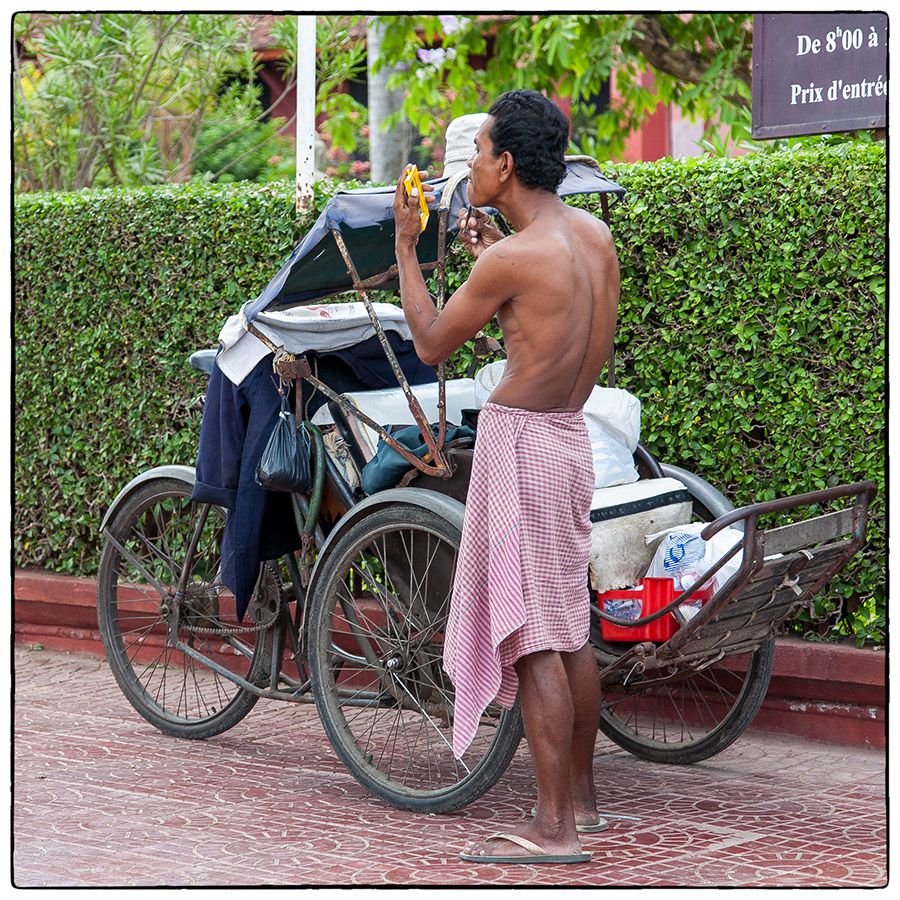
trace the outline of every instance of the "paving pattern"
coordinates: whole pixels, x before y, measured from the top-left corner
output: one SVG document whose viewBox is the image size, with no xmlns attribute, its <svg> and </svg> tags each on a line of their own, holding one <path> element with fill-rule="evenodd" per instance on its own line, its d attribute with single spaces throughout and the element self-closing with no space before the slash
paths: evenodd
<svg viewBox="0 0 900 900">
<path fill-rule="evenodd" d="M 751 732 L 712 760 L 686 768 L 642 762 L 599 736 L 595 753 L 595 774 L 604 813 L 615 817 L 608 832 L 583 837 L 592 862 L 575 866 L 500 866 L 463 863 L 456 856 L 470 838 L 521 821 L 533 806 L 533 784 L 524 741 L 505 776 L 488 794 L 458 813 L 438 817 L 399 811 L 367 795 L 331 751 L 313 706 L 263 701 L 232 731 L 204 742 L 183 741 L 160 734 L 131 710 L 103 661 L 95 658 L 15 647 L 13 879 L 17 887 L 111 886 L 400 885 L 714 886 L 875 887 L 887 884 L 885 754 Z"/>
</svg>

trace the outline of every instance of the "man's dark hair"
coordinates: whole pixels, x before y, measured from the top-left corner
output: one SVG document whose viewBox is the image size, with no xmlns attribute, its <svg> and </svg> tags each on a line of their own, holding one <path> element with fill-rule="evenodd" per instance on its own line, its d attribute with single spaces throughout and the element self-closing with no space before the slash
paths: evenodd
<svg viewBox="0 0 900 900">
<path fill-rule="evenodd" d="M 555 192 L 566 173 L 564 157 L 568 144 L 569 125 L 566 118 L 558 106 L 537 91 L 518 89 L 503 94 L 490 106 L 489 114 L 494 120 L 489 134 L 495 156 L 507 150 L 514 160 L 515 173 L 525 187 Z"/>
</svg>

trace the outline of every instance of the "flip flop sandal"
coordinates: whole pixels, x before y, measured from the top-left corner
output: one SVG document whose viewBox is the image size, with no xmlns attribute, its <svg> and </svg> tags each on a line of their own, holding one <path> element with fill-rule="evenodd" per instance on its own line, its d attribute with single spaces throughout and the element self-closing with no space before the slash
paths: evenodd
<svg viewBox="0 0 900 900">
<path fill-rule="evenodd" d="M 463 852 L 458 855 L 463 861 L 472 862 L 500 864 L 572 864 L 588 862 L 592 859 L 592 854 L 588 852 L 565 855 L 548 854 L 544 849 L 530 841 L 515 834 L 495 833 L 486 838 L 484 842 L 501 839 L 516 844 L 529 852 L 529 856 L 489 855 L 476 855 Z"/>
<path fill-rule="evenodd" d="M 596 833 L 604 831 L 609 828 L 609 824 L 607 820 L 601 817 L 600 817 L 596 823 L 588 825 L 584 824 L 576 824 L 576 831 L 579 833 Z M 533 818 L 536 814 L 536 808 L 532 808 L 531 813 Z"/>
</svg>

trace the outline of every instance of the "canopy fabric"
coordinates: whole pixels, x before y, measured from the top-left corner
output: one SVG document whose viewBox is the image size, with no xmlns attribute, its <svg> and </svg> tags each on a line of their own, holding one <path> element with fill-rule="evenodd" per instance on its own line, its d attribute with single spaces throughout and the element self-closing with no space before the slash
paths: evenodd
<svg viewBox="0 0 900 900">
<path fill-rule="evenodd" d="M 339 229 L 359 275 L 362 280 L 384 273 L 395 263 L 393 204 L 395 187 L 343 190 L 331 198 L 316 222 L 273 279 L 254 300 L 248 301 L 241 310 L 245 321 L 252 322 L 261 311 L 283 310 L 353 289 L 353 283 L 331 229 Z M 567 175 L 557 191 L 561 197 L 594 193 L 609 193 L 621 197 L 625 189 L 604 177 L 593 162 L 578 158 L 567 162 Z M 417 246 L 417 254 L 420 264 L 436 263 L 438 247 L 438 215 L 432 214 Z M 455 234 L 457 215 L 468 203 L 466 181 L 457 184 L 450 202 L 449 235 Z M 450 178 L 428 180 L 434 187 L 433 198 L 438 205 Z M 393 290 L 398 285 L 395 279 L 379 287 Z"/>
</svg>

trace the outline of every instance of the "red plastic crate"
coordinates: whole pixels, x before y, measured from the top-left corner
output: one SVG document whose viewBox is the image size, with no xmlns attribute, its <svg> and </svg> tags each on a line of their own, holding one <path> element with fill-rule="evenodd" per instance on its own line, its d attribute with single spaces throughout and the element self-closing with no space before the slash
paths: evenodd
<svg viewBox="0 0 900 900">
<path fill-rule="evenodd" d="M 638 600 L 641 606 L 638 618 L 645 616 L 657 611 L 672 601 L 681 592 L 675 590 L 673 579 L 665 577 L 646 577 L 640 581 L 634 590 L 612 590 L 597 595 L 597 600 L 603 611 L 607 611 L 606 600 Z M 641 641 L 664 642 L 673 636 L 679 627 L 677 619 L 670 613 L 642 626 L 619 626 L 601 619 L 601 635 L 604 640 L 635 642 Z M 691 600 L 700 600 L 703 604 L 712 597 L 712 587 L 696 589 L 684 602 Z"/>
</svg>

